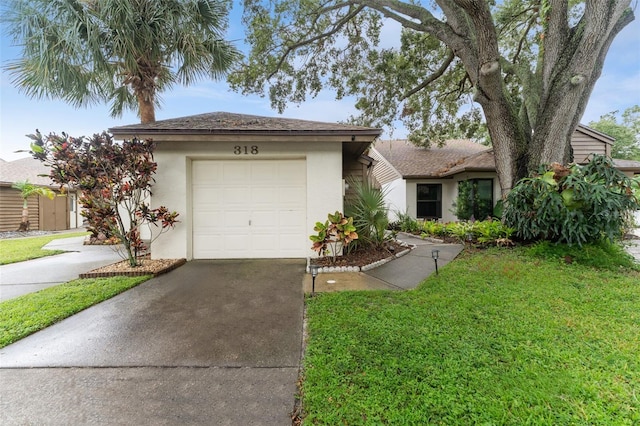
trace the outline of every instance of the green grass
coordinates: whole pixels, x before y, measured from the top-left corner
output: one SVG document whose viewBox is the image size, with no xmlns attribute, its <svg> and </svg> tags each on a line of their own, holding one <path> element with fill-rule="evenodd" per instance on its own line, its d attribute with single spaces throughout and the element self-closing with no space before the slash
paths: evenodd
<svg viewBox="0 0 640 426">
<path fill-rule="evenodd" d="M 640 272 L 625 269 L 601 270 L 575 262 L 571 264 L 531 254 L 527 248 L 510 250 L 490 250 L 464 255 L 429 278 L 414 292 L 364 292 L 326 293 L 307 300 L 309 338 L 304 363 L 302 402 L 306 424 L 347 425 L 372 424 L 412 425 L 438 424 L 447 425 L 640 425 Z"/>
<path fill-rule="evenodd" d="M 1 348 L 98 303 L 110 298 L 151 278 L 152 276 L 132 277 L 117 276 L 117 277 L 89 279 L 80 279 L 8 300 L 0 303 L 0 348 Z"/>
<path fill-rule="evenodd" d="M 57 254 L 64 253 L 62 250 L 43 250 L 42 247 L 55 239 L 68 238 L 88 235 L 86 232 L 80 232 L 76 233 L 69 233 L 50 235 L 38 237 L 33 237 L 9 239 L 0 240 L 0 265 L 4 265 Z"/>
</svg>

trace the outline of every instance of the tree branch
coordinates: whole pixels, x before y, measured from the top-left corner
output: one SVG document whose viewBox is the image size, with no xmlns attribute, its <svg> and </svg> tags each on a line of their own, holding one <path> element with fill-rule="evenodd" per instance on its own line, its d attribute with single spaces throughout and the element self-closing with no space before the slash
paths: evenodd
<svg viewBox="0 0 640 426">
<path fill-rule="evenodd" d="M 281 56 L 274 71 L 267 76 L 266 80 L 269 80 L 276 74 L 291 52 L 303 46 L 309 45 L 318 40 L 331 36 L 341 30 L 347 23 L 361 12 L 364 8 L 364 6 L 359 6 L 353 11 L 349 13 L 336 22 L 331 30 L 308 39 L 301 40 L 287 47 Z M 327 9 L 333 10 L 338 8 L 337 5 Z M 317 16 L 318 16 L 325 11 L 319 11 Z M 349 3 L 342 4 L 346 7 Z"/>
<path fill-rule="evenodd" d="M 441 65 L 434 73 L 429 76 L 420 84 L 404 94 L 400 99 L 401 101 L 406 99 L 423 89 L 431 83 L 442 76 L 452 62 L 455 57 L 454 53 L 451 49 L 447 49 L 447 56 Z"/>
</svg>

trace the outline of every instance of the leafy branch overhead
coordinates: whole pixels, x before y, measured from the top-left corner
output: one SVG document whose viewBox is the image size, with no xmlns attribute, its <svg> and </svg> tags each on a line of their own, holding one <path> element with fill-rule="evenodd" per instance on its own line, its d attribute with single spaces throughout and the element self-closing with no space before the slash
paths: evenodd
<svg viewBox="0 0 640 426">
<path fill-rule="evenodd" d="M 458 0 L 414 1 L 387 0 L 307 2 L 246 0 L 244 18 L 251 50 L 248 56 L 230 77 L 231 84 L 238 92 L 268 95 L 274 108 L 282 112 L 289 102 L 299 103 L 327 88 L 334 90 L 337 98 L 354 97 L 359 114 L 351 119 L 359 124 L 392 128 L 400 121 L 410 130 L 413 142 L 425 145 L 452 137 L 484 137 L 480 120 L 484 119 L 496 156 L 496 168 L 505 196 L 517 181 L 543 164 L 571 162 L 570 138 L 584 111 L 612 41 L 634 18 L 630 0 L 593 1 L 541 0 L 507 0 L 502 2 Z"/>
</svg>

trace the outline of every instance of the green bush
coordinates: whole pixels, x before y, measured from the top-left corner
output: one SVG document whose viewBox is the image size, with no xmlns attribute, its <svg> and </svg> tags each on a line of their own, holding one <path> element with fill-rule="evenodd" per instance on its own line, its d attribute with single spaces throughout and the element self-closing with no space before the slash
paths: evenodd
<svg viewBox="0 0 640 426">
<path fill-rule="evenodd" d="M 414 233 L 418 232 L 420 230 L 420 226 L 417 220 L 412 217 L 408 212 L 396 212 L 397 220 L 390 225 L 391 228 L 401 231 L 401 232 Z"/>
<path fill-rule="evenodd" d="M 426 220 L 422 225 L 422 233 L 426 236 L 442 236 L 446 234 L 445 228 L 444 224 L 436 221 L 430 220 Z"/>
<path fill-rule="evenodd" d="M 310 235 L 309 239 L 313 242 L 312 249 L 320 255 L 326 256 L 330 256 L 331 262 L 334 263 L 340 250 L 347 249 L 353 242 L 359 238 L 353 223 L 353 218 L 347 218 L 341 212 L 337 211 L 333 214 L 328 214 L 328 219 L 323 223 L 317 221 L 314 230 L 317 234 Z"/>
<path fill-rule="evenodd" d="M 621 236 L 628 221 L 632 210 L 640 208 L 638 200 L 634 195 L 631 180 L 615 168 L 611 160 L 603 156 L 595 155 L 585 166 L 573 165 L 569 168 L 556 164 L 543 168 L 534 177 L 522 179 L 509 194 L 505 208 L 505 221 L 508 226 L 515 228 L 517 237 L 527 241 L 542 240 L 581 245 L 586 243 L 599 241 L 603 237 L 611 241 Z"/>
<path fill-rule="evenodd" d="M 514 229 L 507 226 L 500 221 L 489 219 L 484 221 L 471 221 L 449 222 L 445 224 L 433 221 L 426 221 L 423 225 L 421 236 L 424 238 L 429 237 L 439 237 L 446 236 L 454 238 L 463 243 L 478 243 L 482 245 L 511 245 L 511 238 L 515 231 Z"/>
<path fill-rule="evenodd" d="M 350 185 L 353 189 L 355 193 L 355 197 L 345 206 L 345 212 L 347 216 L 352 217 L 358 236 L 358 245 L 381 247 L 389 238 L 386 231 L 389 225 L 388 212 L 385 200 L 384 192 L 379 189 L 374 187 L 369 181 L 359 182 L 351 180 Z"/>
</svg>

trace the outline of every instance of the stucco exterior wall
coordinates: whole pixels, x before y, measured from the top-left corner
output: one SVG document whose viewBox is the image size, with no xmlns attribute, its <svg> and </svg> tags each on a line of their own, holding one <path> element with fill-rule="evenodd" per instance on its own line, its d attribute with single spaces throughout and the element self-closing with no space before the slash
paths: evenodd
<svg viewBox="0 0 640 426">
<path fill-rule="evenodd" d="M 392 222 L 398 220 L 398 213 L 407 213 L 407 196 L 406 181 L 403 179 L 397 179 L 382 185 L 382 190 L 385 195 L 385 199 L 389 214 L 389 220 Z"/>
<path fill-rule="evenodd" d="M 193 226 L 192 219 L 191 165 L 193 160 L 223 160 L 256 161 L 271 159 L 306 159 L 307 209 L 306 221 L 309 235 L 313 234 L 313 227 L 316 221 L 323 221 L 328 213 L 343 210 L 342 157 L 342 148 L 340 142 L 306 143 L 294 142 L 252 141 L 245 144 L 240 141 L 220 142 L 190 141 L 170 142 L 158 142 L 154 157 L 159 166 L 150 206 L 154 208 L 164 205 L 171 211 L 178 211 L 180 221 L 175 228 L 157 238 L 152 244 L 151 253 L 153 258 L 193 258 L 192 245 Z M 236 153 L 234 146 L 258 146 L 257 154 Z M 309 256 L 314 253 L 309 248 Z"/>
</svg>

